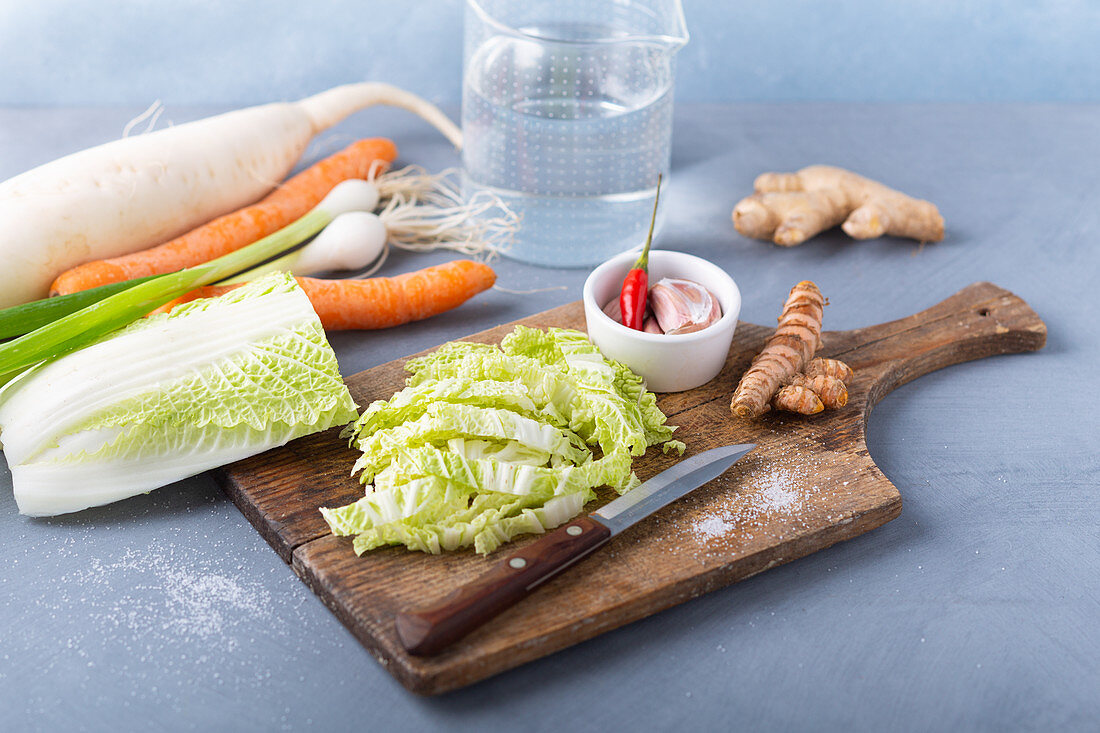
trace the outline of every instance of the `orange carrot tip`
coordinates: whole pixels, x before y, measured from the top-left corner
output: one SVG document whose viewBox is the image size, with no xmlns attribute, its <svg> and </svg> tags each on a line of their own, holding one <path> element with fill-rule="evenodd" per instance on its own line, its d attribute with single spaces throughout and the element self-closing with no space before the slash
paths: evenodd
<svg viewBox="0 0 1100 733">
<path fill-rule="evenodd" d="M 387 328 L 431 317 L 455 308 L 476 295 L 492 287 L 497 279 L 492 268 L 483 263 L 462 259 L 396 276 L 365 279 L 324 279 L 301 277 L 295 278 L 308 297 L 326 330 L 369 330 Z M 244 283 L 203 287 L 172 303 L 172 307 L 199 298 L 216 297 Z"/>
<path fill-rule="evenodd" d="M 366 330 L 387 328 L 431 317 L 455 308 L 476 295 L 492 287 L 497 275 L 488 265 L 470 260 L 457 260 L 397 276 L 365 279 L 332 280 L 311 278 L 296 278 L 306 293 L 326 330 Z"/>
</svg>

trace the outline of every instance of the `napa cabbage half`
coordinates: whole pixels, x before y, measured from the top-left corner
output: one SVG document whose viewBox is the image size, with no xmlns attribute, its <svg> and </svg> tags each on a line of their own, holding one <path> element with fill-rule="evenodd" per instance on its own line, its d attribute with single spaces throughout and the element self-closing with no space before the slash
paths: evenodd
<svg viewBox="0 0 1100 733">
<path fill-rule="evenodd" d="M 338 371 L 337 361 L 308 298 L 289 275 L 276 272 L 216 298 L 199 300 L 137 322 L 82 349 L 31 369 L 0 390 L 0 438 L 13 479 L 15 497 L 21 513 L 36 515 L 67 513 L 122 499 L 283 444 L 297 437 L 354 421 L 357 409 Z"/>
</svg>

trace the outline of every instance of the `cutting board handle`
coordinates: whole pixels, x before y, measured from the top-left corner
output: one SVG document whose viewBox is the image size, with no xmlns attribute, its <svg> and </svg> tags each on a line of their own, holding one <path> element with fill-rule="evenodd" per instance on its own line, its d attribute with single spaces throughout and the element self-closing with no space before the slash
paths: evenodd
<svg viewBox="0 0 1100 733">
<path fill-rule="evenodd" d="M 986 356 L 1038 350 L 1045 345 L 1047 326 L 1026 302 L 1012 293 L 989 282 L 979 282 L 965 288 L 934 306 L 903 319 L 838 334 L 837 350 L 830 349 L 830 333 L 823 334 L 826 355 L 843 359 L 857 372 L 874 374 L 868 399 L 871 406 L 897 386 L 937 369 Z M 845 343 L 860 345 L 845 348 Z"/>
</svg>

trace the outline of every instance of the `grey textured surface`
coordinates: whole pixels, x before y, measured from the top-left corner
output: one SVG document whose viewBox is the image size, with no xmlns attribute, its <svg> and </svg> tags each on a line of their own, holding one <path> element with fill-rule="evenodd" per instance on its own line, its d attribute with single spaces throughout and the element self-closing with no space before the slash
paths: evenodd
<svg viewBox="0 0 1100 733">
<path fill-rule="evenodd" d="M 1096 493 L 1100 478 L 1100 426 L 1093 396 L 1098 308 L 1092 289 L 1100 275 L 1100 106 L 926 106 L 795 104 L 681 107 L 677 117 L 667 225 L 658 242 L 726 265 L 744 292 L 743 320 L 770 322 L 792 282 L 811 277 L 830 298 L 826 328 L 852 328 L 901 317 L 933 304 L 975 280 L 990 280 L 1023 296 L 1049 324 L 1049 345 L 1040 353 L 992 358 L 933 373 L 897 390 L 874 411 L 868 429 L 869 451 L 905 498 L 902 516 L 878 530 L 462 691 L 434 699 L 413 698 L 388 676 L 281 562 L 205 475 L 69 519 L 33 520 L 17 515 L 6 468 L 0 469 L 0 699 L 5 729 L 450 729 L 729 729 L 906 730 L 1095 729 L 1100 713 L 1100 529 Z M 814 161 L 845 165 L 937 203 L 947 220 L 947 241 L 923 247 L 904 241 L 852 242 L 833 232 L 793 250 L 747 240 L 733 232 L 728 213 L 760 171 L 793 169 Z M 565 288 L 517 296 L 495 290 L 438 319 L 386 332 L 337 334 L 332 338 L 345 374 L 579 297 L 585 271 L 539 269 L 504 261 L 498 269 L 504 288 Z M 0 111 L 0 179 L 77 148 L 115 137 L 137 108 Z M 392 134 L 408 161 L 441 168 L 457 158 L 431 131 L 396 114 L 372 112 L 355 117 L 318 144 L 326 151 L 355 135 Z M 425 256 L 391 259 L 389 273 L 445 258 Z M 177 122 L 211 110 L 169 110 Z"/>
</svg>

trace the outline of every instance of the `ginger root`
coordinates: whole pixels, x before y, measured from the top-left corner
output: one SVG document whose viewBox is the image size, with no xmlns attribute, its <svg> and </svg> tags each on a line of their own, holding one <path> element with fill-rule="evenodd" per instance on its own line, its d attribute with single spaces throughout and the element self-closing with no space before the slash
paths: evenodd
<svg viewBox="0 0 1100 733">
<path fill-rule="evenodd" d="M 776 332 L 766 341 L 764 349 L 755 357 L 751 366 L 742 377 L 731 400 L 731 410 L 740 417 L 752 419 L 760 416 L 769 409 L 769 403 L 779 387 L 801 372 L 819 347 L 823 312 L 825 300 L 817 286 L 812 281 L 802 281 L 792 288 L 783 308 Z"/>
<path fill-rule="evenodd" d="M 732 217 L 736 230 L 748 237 L 771 240 L 782 246 L 796 245 L 839 223 L 848 235 L 857 239 L 877 238 L 885 234 L 928 242 L 941 241 L 944 234 L 944 222 L 935 204 L 909 196 L 878 182 L 841 168 L 814 164 L 795 173 L 764 173 L 755 180 L 753 194 L 741 200 L 733 209 Z"/>
</svg>

